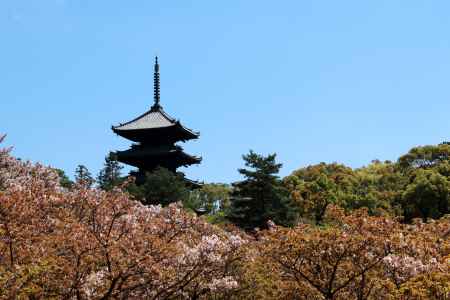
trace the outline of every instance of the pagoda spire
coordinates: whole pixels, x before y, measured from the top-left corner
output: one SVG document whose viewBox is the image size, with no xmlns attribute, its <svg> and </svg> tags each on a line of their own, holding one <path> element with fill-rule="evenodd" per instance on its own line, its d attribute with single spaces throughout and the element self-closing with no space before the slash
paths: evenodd
<svg viewBox="0 0 450 300">
<path fill-rule="evenodd" d="M 154 102 L 150 104 L 151 108 L 140 116 L 118 126 L 112 126 L 113 132 L 133 142 L 131 146 L 128 150 L 115 152 L 118 161 L 137 168 L 137 171 L 133 171 L 130 174 L 136 178 L 136 184 L 140 185 L 146 183 L 146 173 L 155 171 L 159 167 L 163 167 L 176 174 L 178 168 L 201 163 L 201 157 L 194 156 L 184 152 L 183 148 L 177 143 L 199 138 L 199 133 L 191 130 L 185 127 L 177 120 L 168 115 L 162 108 L 160 102 L 160 70 L 157 56 L 155 56 L 154 69 Z M 201 186 L 193 181 L 186 181 L 186 184 L 193 188 Z"/>
<path fill-rule="evenodd" d="M 159 69 L 158 58 L 159 57 L 155 56 L 154 75 L 154 105 L 151 107 L 155 109 L 160 108 L 160 78 Z"/>
</svg>

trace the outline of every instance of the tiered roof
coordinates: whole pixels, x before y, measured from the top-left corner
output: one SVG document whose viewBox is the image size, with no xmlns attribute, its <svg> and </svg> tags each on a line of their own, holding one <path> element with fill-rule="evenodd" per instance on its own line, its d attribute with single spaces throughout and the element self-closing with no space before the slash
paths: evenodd
<svg viewBox="0 0 450 300">
<path fill-rule="evenodd" d="M 187 166 L 193 164 L 197 164 L 201 162 L 201 157 L 192 156 L 184 152 L 182 148 L 174 145 L 153 147 L 148 146 L 134 145 L 131 149 L 123 151 L 118 151 L 117 153 L 122 162 L 139 168 L 148 169 L 152 169 L 158 165 L 169 169 L 173 169 L 182 166 Z"/>
<path fill-rule="evenodd" d="M 178 121 L 168 115 L 161 106 L 155 104 L 150 110 L 138 117 L 130 121 L 115 127 L 113 125 L 112 130 L 118 135 L 136 142 L 141 142 L 145 140 L 157 140 L 161 138 L 169 138 L 174 140 L 170 142 L 185 141 L 198 138 L 200 134 L 199 133 L 185 127 Z"/>
</svg>

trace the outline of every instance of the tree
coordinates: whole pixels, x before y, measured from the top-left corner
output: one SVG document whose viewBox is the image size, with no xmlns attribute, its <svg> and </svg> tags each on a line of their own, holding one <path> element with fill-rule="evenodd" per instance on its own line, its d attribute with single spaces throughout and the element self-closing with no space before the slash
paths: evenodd
<svg viewBox="0 0 450 300">
<path fill-rule="evenodd" d="M 247 169 L 238 169 L 239 173 L 245 177 L 245 180 L 233 184 L 234 189 L 232 193 L 230 210 L 227 217 L 231 221 L 237 225 L 245 229 L 250 230 L 256 227 L 263 228 L 267 228 L 267 222 L 271 220 L 278 224 L 289 226 L 295 223 L 297 216 L 297 210 L 292 204 L 287 191 L 282 185 L 277 175 L 282 165 L 275 162 L 276 154 L 271 154 L 265 157 L 250 150 L 249 154 L 243 156 Z"/>
<path fill-rule="evenodd" d="M 160 204 L 164 206 L 174 202 L 183 202 L 189 195 L 189 190 L 184 179 L 184 175 L 180 173 L 174 173 L 167 169 L 159 166 L 155 171 L 146 173 L 144 184 L 138 185 L 134 184 L 128 187 L 128 191 L 139 200 L 146 205 L 155 205 Z"/>
<path fill-rule="evenodd" d="M 228 184 L 213 183 L 205 184 L 199 189 L 192 190 L 187 200 L 183 203 L 185 207 L 195 210 L 202 209 L 208 214 L 214 214 L 227 209 L 230 204 L 230 200 L 231 188 Z"/>
<path fill-rule="evenodd" d="M 60 178 L 54 169 L 11 157 L 8 150 L 0 149 L 0 299 L 198 299 L 228 299 L 232 300 L 259 299 L 373 300 L 378 299 L 447 299 L 450 291 L 450 216 L 425 224 L 419 219 L 408 225 L 390 216 L 369 216 L 366 208 L 349 212 L 330 204 L 323 218 L 326 225 L 300 224 L 293 228 L 273 225 L 250 236 L 232 226 L 213 226 L 195 215 L 184 211 L 180 205 L 172 203 L 165 207 L 143 204 L 130 198 L 128 194 L 120 189 L 105 191 L 76 184 L 69 190 L 60 188 Z M 418 169 L 410 184 L 422 175 L 435 186 L 430 191 L 440 190 L 443 175 L 431 170 Z M 252 176 L 252 185 L 259 181 L 259 176 Z"/>
<path fill-rule="evenodd" d="M 65 188 L 69 189 L 73 186 L 74 182 L 70 180 L 68 176 L 67 176 L 63 170 L 55 168 L 57 169 L 54 170 L 58 173 L 60 180 L 60 185 Z"/>
<path fill-rule="evenodd" d="M 233 266 L 240 260 L 240 248 L 246 241 L 238 235 L 228 233 L 182 210 L 180 206 L 173 204 L 165 208 L 158 206 L 145 206 L 129 199 L 127 194 L 118 189 L 107 192 L 97 189 L 90 189 L 83 185 L 76 185 L 69 191 L 60 189 L 58 175 L 54 170 L 38 164 L 24 163 L 13 158 L 0 148 L 0 179 L 4 189 L 0 193 L 0 299 L 225 299 L 230 299 L 230 295 L 240 286 Z"/>
<path fill-rule="evenodd" d="M 375 160 L 367 166 L 354 170 L 355 178 L 353 193 L 346 201 L 345 206 L 346 209 L 356 209 L 366 207 L 371 215 L 392 214 L 401 215 L 402 211 L 400 204 L 400 199 L 405 187 L 407 183 L 407 179 L 398 169 L 397 164 L 387 161 L 383 162 Z"/>
<path fill-rule="evenodd" d="M 307 219 L 311 219 L 317 224 L 322 222 L 325 212 L 329 205 L 334 204 L 345 206 L 345 202 L 352 196 L 356 180 L 355 175 L 352 169 L 343 165 L 335 163 L 329 164 L 322 163 L 310 166 L 294 171 L 291 175 L 284 178 L 283 183 L 289 191 L 296 204 L 299 208 L 301 216 Z"/>
<path fill-rule="evenodd" d="M 425 170 L 419 169 L 412 174 L 411 183 L 406 188 L 402 196 L 405 219 L 410 220 L 415 217 L 421 217 L 425 223 L 428 218 L 439 218 L 446 214 L 450 213 L 450 181 L 444 176 L 433 170 Z"/>
<path fill-rule="evenodd" d="M 445 242 L 445 234 L 450 228 L 449 220 L 439 221 L 429 224 L 406 225 L 383 216 L 368 216 L 366 210 L 357 210 L 347 214 L 340 208 L 330 205 L 325 217 L 329 226 L 324 227 L 307 224 L 302 224 L 292 229 L 276 227 L 262 233 L 255 246 L 260 251 L 253 261 L 248 264 L 248 269 L 265 274 L 262 281 L 255 274 L 246 285 L 257 291 L 267 289 L 266 295 L 277 295 L 261 299 L 356 299 L 360 300 L 391 299 L 444 299 L 450 286 L 447 257 L 449 244 Z"/>
<path fill-rule="evenodd" d="M 121 176 L 121 171 L 123 168 L 117 160 L 117 156 L 111 152 L 105 157 L 104 167 L 99 173 L 97 180 L 100 188 L 104 190 L 110 190 L 116 186 L 118 186 L 123 180 Z"/>
<path fill-rule="evenodd" d="M 413 169 L 420 168 L 427 169 L 432 168 L 446 161 L 449 162 L 450 160 L 450 144 L 444 143 L 437 145 L 431 145 L 415 147 L 411 149 L 408 153 L 400 157 L 398 161 L 399 166 L 405 171 L 409 171 Z"/>
<path fill-rule="evenodd" d="M 438 145 L 433 145 L 421 146 L 412 148 L 409 152 L 398 159 L 398 164 L 399 168 L 407 182 L 401 196 L 400 203 L 403 209 L 404 218 L 409 221 L 413 218 L 420 217 L 424 220 L 431 218 L 438 218 L 449 212 L 449 190 L 448 186 L 450 181 L 450 144 L 445 142 Z"/>
<path fill-rule="evenodd" d="M 95 181 L 91 174 L 86 166 L 82 165 L 78 165 L 75 171 L 75 179 L 77 184 L 80 184 L 91 188 Z"/>
</svg>

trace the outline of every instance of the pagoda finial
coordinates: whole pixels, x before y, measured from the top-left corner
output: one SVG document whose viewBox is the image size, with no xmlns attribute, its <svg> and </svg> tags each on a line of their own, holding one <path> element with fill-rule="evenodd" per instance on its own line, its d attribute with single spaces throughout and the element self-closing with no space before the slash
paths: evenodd
<svg viewBox="0 0 450 300">
<path fill-rule="evenodd" d="M 160 107 L 159 102 L 160 104 L 160 78 L 159 69 L 158 58 L 159 57 L 155 56 L 154 76 L 154 103 L 153 107 L 155 108 L 159 108 Z"/>
</svg>

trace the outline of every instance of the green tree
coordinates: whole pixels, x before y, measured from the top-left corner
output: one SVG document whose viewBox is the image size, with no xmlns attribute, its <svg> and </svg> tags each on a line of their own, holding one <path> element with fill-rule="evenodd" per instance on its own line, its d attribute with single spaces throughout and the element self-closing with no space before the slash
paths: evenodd
<svg viewBox="0 0 450 300">
<path fill-rule="evenodd" d="M 448 161 L 442 162 L 434 168 L 437 172 L 446 177 L 449 179 L 450 179 L 450 160 Z"/>
<path fill-rule="evenodd" d="M 295 171 L 283 180 L 284 185 L 289 191 L 299 209 L 301 216 L 307 219 L 311 219 L 317 224 L 321 223 L 325 214 L 327 207 L 332 204 L 344 206 L 348 199 L 353 196 L 356 180 L 355 175 L 352 169 L 343 165 L 335 163 L 330 164 L 320 163 L 320 164 L 309 166 Z"/>
<path fill-rule="evenodd" d="M 201 188 L 191 191 L 189 198 L 183 203 L 185 207 L 196 211 L 200 209 L 209 214 L 214 214 L 223 211 L 229 207 L 231 188 L 229 185 L 225 184 L 214 183 L 204 184 Z"/>
<path fill-rule="evenodd" d="M 434 170 L 426 170 L 418 169 L 412 174 L 411 183 L 406 188 L 402 196 L 404 215 L 407 221 L 408 221 L 415 217 L 421 217 L 425 223 L 429 217 L 436 219 L 441 217 L 446 214 L 450 213 L 450 183 L 448 179 Z"/>
<path fill-rule="evenodd" d="M 117 160 L 115 153 L 110 152 L 105 158 L 104 167 L 99 173 L 97 180 L 100 188 L 104 190 L 110 190 L 119 185 L 123 180 L 121 176 L 121 171 L 123 168 Z"/>
<path fill-rule="evenodd" d="M 227 218 L 232 222 L 245 229 L 250 230 L 256 227 L 263 228 L 267 228 L 267 222 L 271 220 L 280 225 L 289 226 L 295 224 L 297 217 L 297 211 L 290 198 L 288 192 L 282 185 L 277 175 L 282 165 L 275 162 L 276 154 L 272 154 L 265 157 L 250 150 L 249 154 L 243 156 L 247 168 L 238 170 L 245 178 L 245 180 L 233 184 L 234 189 L 231 195 L 231 206 Z"/>
<path fill-rule="evenodd" d="M 160 167 L 152 172 L 146 173 L 144 184 L 138 185 L 133 184 L 128 187 L 129 193 L 146 205 L 155 205 L 160 204 L 164 206 L 174 202 L 184 202 L 189 195 L 189 190 L 184 179 L 184 175 L 180 173 L 174 173 L 165 168 Z"/>
<path fill-rule="evenodd" d="M 437 218 L 448 212 L 448 190 L 446 193 L 446 188 L 447 184 L 450 180 L 450 144 L 445 142 L 438 145 L 431 145 L 415 147 L 411 149 L 408 153 L 400 157 L 398 161 L 399 168 L 408 182 L 402 194 L 401 203 L 405 220 L 408 221 L 416 217 L 421 217 L 425 220 L 428 218 Z"/>
<path fill-rule="evenodd" d="M 399 166 L 401 167 L 403 171 L 411 171 L 417 168 L 428 169 L 435 167 L 444 162 L 450 162 L 450 144 L 443 143 L 438 145 L 431 145 L 415 147 L 411 149 L 408 153 L 400 157 L 398 161 Z"/>
<path fill-rule="evenodd" d="M 229 209 L 231 192 L 232 190 L 230 185 L 218 183 L 211 183 L 209 184 L 204 184 L 201 188 L 193 190 L 189 193 L 189 197 L 183 202 L 184 207 L 198 213 L 200 212 L 205 215 L 207 219 L 210 223 L 219 224 L 227 223 L 226 215 Z"/>
<path fill-rule="evenodd" d="M 60 185 L 65 188 L 69 189 L 73 186 L 74 182 L 70 180 L 68 176 L 67 176 L 63 170 L 55 168 L 54 170 L 57 172 L 60 179 Z"/>
<path fill-rule="evenodd" d="M 354 172 L 356 181 L 354 183 L 353 194 L 348 197 L 345 204 L 345 209 L 356 209 L 364 207 L 368 208 L 368 212 L 372 215 L 377 215 L 388 214 L 393 215 L 402 213 L 399 200 L 407 183 L 407 179 L 398 169 L 396 164 L 389 161 L 382 162 L 375 160 L 367 166 L 355 170 Z"/>
<path fill-rule="evenodd" d="M 87 167 L 83 165 L 78 165 L 75 171 L 75 179 L 77 184 L 80 184 L 85 186 L 89 188 L 95 183 L 95 181 Z"/>
</svg>

